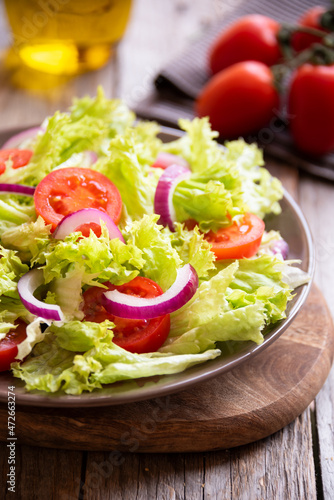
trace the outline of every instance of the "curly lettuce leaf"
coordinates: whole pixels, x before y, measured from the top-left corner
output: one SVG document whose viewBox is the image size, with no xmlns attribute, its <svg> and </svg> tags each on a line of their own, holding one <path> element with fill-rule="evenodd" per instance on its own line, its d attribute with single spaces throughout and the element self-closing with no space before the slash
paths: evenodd
<svg viewBox="0 0 334 500">
<path fill-rule="evenodd" d="M 99 282 L 110 281 L 115 284 L 122 284 L 132 279 L 138 274 L 138 270 L 142 268 L 143 264 L 142 254 L 140 250 L 133 245 L 127 245 L 123 243 L 118 239 L 110 240 L 106 227 L 102 223 L 102 234 L 98 238 L 92 230 L 88 237 L 82 238 L 80 232 L 71 233 L 63 240 L 58 240 L 52 239 L 43 247 L 35 257 L 32 264 L 40 264 L 44 274 L 45 283 L 50 283 L 53 279 L 66 278 L 67 274 L 75 269 L 82 269 L 82 286 L 86 284 L 92 285 L 96 284 L 93 280 L 97 277 Z"/>
<path fill-rule="evenodd" d="M 108 139 L 124 132 L 126 128 L 132 125 L 135 119 L 135 115 L 126 105 L 123 101 L 116 99 L 109 99 L 105 97 L 102 87 L 98 87 L 96 97 L 86 96 L 82 98 L 74 98 L 73 103 L 70 109 L 70 115 L 73 122 L 79 121 L 86 116 L 99 119 L 108 126 Z"/>
<path fill-rule="evenodd" d="M 75 352 L 85 352 L 99 345 L 102 340 L 111 340 L 112 334 L 110 337 L 110 330 L 115 326 L 111 321 L 105 321 L 100 323 L 88 322 L 74 320 L 68 322 L 60 326 L 54 324 L 47 330 L 55 335 L 55 341 L 60 347 L 60 348 Z"/>
<path fill-rule="evenodd" d="M 57 112 L 48 120 L 45 132 L 38 135 L 34 144 L 34 153 L 28 165 L 17 169 L 7 168 L 2 177 L 3 182 L 37 185 L 39 181 L 56 167 L 71 158 L 75 154 L 89 149 L 101 153 L 101 148 L 105 141 L 118 134 L 123 132 L 128 125 L 133 122 L 134 115 L 128 110 L 124 104 L 117 100 L 110 100 L 104 97 L 103 90 L 99 88 L 97 96 L 93 98 L 87 97 L 76 99 L 70 113 L 63 113 Z"/>
<path fill-rule="evenodd" d="M 35 208 L 31 199 L 27 201 L 27 197 L 6 194 L 4 193 L 0 193 L 0 237 L 4 231 L 12 227 L 16 227 L 24 223 L 32 221 L 36 218 Z M 4 174 L 1 175 L 2 181 L 4 183 L 3 176 Z"/>
<path fill-rule="evenodd" d="M 177 356 L 160 353 L 138 354 L 128 352 L 111 342 L 111 333 L 108 334 L 109 322 L 100 323 L 99 340 L 93 339 L 93 333 L 86 330 L 91 327 L 91 323 L 86 323 L 86 327 L 79 327 L 74 329 L 71 348 L 74 349 L 74 345 L 81 346 L 95 344 L 97 345 L 83 354 L 77 354 L 71 350 L 64 349 L 58 345 L 58 342 L 68 344 L 65 334 L 59 330 L 57 331 L 58 340 L 52 335 L 47 335 L 43 342 L 37 344 L 29 357 L 21 364 L 16 363 L 12 365 L 14 376 L 20 378 L 25 382 L 27 391 L 35 389 L 50 392 L 56 392 L 60 389 L 68 394 L 80 394 L 84 391 L 91 391 L 97 388 L 101 388 L 103 384 L 110 384 L 118 381 L 178 373 L 194 365 L 217 357 L 221 351 L 217 349 L 196 355 L 188 354 Z"/>
<path fill-rule="evenodd" d="M 20 258 L 16 254 L 13 250 L 9 250 L 0 245 L 0 296 L 6 296 L 17 297 L 17 283 L 20 277 L 28 271 L 29 267 L 21 262 Z"/>
<path fill-rule="evenodd" d="M 8 228 L 2 233 L 1 238 L 2 244 L 8 248 L 16 250 L 19 257 L 24 261 L 28 261 L 34 258 L 39 252 L 49 241 L 51 225 L 46 225 L 43 219 L 39 216 L 36 221 L 30 222 L 26 222 L 18 226 Z"/>
<path fill-rule="evenodd" d="M 200 229 L 204 232 L 211 230 L 215 232 L 221 227 L 230 225 L 232 217 L 239 215 L 245 212 L 246 207 L 243 201 L 243 196 L 238 172 L 234 165 L 226 163 L 222 158 L 220 163 L 208 169 L 204 172 L 196 173 L 192 174 L 189 179 L 181 182 L 176 186 L 173 197 L 173 201 L 178 221 L 182 222 L 188 219 L 195 219 L 199 224 Z"/>
<path fill-rule="evenodd" d="M 220 161 L 222 154 L 222 150 L 214 139 L 219 135 L 217 131 L 212 131 L 209 120 L 207 117 L 203 118 L 196 118 L 192 120 L 179 119 L 179 127 L 187 133 L 180 138 L 163 145 L 163 150 L 182 157 L 188 161 L 193 172 L 204 172 L 214 166 Z"/>
<path fill-rule="evenodd" d="M 209 271 L 215 269 L 215 256 L 213 252 L 211 252 L 211 245 L 204 239 L 204 235 L 200 232 L 197 226 L 192 230 L 187 230 L 181 223 L 175 223 L 175 232 L 170 232 L 167 227 L 165 230 L 169 235 L 173 247 L 177 252 L 182 262 L 182 266 L 188 263 L 192 265 L 196 271 L 198 276 L 200 279 L 208 277 Z"/>
<path fill-rule="evenodd" d="M 127 129 L 123 135 L 119 135 L 112 139 L 110 143 L 108 159 L 98 162 L 94 167 L 108 177 L 117 187 L 121 195 L 123 204 L 126 210 L 128 217 L 132 220 L 139 220 L 146 214 L 153 214 L 154 197 L 158 179 L 161 174 L 160 169 L 151 169 L 149 164 L 153 163 L 158 151 L 157 142 L 155 135 L 156 129 L 150 130 L 150 126 L 145 128 L 143 125 L 140 127 Z M 145 144 L 141 143 L 145 136 Z"/>
<path fill-rule="evenodd" d="M 262 151 L 258 149 L 257 144 L 247 144 L 243 139 L 226 143 L 225 157 L 229 161 L 235 162 L 241 177 L 244 203 L 247 205 L 247 210 L 252 213 L 263 219 L 266 214 L 270 213 L 279 214 L 281 211 L 279 201 L 283 196 L 283 188 L 281 182 L 276 178 L 271 176 L 268 170 L 263 167 L 264 164 Z"/>
<path fill-rule="evenodd" d="M 157 224 L 159 216 L 155 215 L 146 215 L 139 221 L 134 221 L 125 234 L 126 242 L 141 251 L 144 262 L 141 271 L 144 276 L 149 278 L 158 283 L 164 291 L 170 287 L 176 278 L 177 270 L 183 264 L 177 252 L 173 247 L 168 233 L 162 231 L 163 227 Z"/>
<path fill-rule="evenodd" d="M 217 342 L 232 340 L 237 341 L 244 341 L 251 340 L 259 344 L 263 341 L 263 331 L 266 325 L 276 322 L 285 317 L 287 302 L 292 299 L 290 283 L 285 282 L 286 275 L 295 271 L 288 263 L 284 263 L 279 259 L 269 255 L 263 255 L 257 258 L 234 261 L 221 261 L 217 263 L 217 271 L 211 273 L 211 280 L 201 283 L 192 301 L 171 315 L 171 333 L 160 351 L 167 353 L 202 352 L 215 346 Z M 299 270 L 303 275 L 298 284 L 307 282 L 309 278 L 306 273 Z M 298 273 L 300 279 L 302 274 Z"/>
<path fill-rule="evenodd" d="M 189 162 L 192 173 L 189 179 L 183 181 L 176 186 L 173 199 L 178 221 L 182 222 L 190 218 L 197 221 L 201 230 L 205 232 L 211 230 L 215 232 L 221 227 L 230 224 L 230 218 L 249 211 L 263 218 L 268 212 L 279 213 L 280 207 L 278 201 L 284 196 L 280 181 L 272 177 L 266 169 L 261 167 L 263 163 L 262 152 L 255 145 L 249 145 L 241 139 L 227 143 L 225 148 L 219 146 L 215 140 L 217 134 L 211 130 L 208 120 L 196 118 L 192 121 L 186 120 L 180 120 L 180 126 L 188 133 L 179 139 L 163 146 L 164 150 L 183 157 Z"/>
</svg>

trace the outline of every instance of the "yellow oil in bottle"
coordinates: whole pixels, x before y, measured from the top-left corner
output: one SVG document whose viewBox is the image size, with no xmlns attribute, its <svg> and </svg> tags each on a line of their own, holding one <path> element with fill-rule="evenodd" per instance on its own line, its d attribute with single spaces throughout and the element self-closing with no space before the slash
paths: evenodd
<svg viewBox="0 0 334 500">
<path fill-rule="evenodd" d="M 112 48 L 122 37 L 126 28 L 131 6 L 131 0 L 5 0 L 7 14 L 12 33 L 12 50 L 26 66 L 39 71 L 55 75 L 74 75 L 79 73 L 100 68 L 107 62 L 111 54 Z"/>
</svg>

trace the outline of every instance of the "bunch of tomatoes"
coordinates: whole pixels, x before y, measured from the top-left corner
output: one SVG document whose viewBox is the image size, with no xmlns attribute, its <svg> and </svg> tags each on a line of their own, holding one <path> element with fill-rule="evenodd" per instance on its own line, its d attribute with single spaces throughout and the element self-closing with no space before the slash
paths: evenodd
<svg viewBox="0 0 334 500">
<path fill-rule="evenodd" d="M 296 147 L 303 152 L 316 157 L 334 151 L 334 12 L 321 5 L 306 11 L 295 27 L 282 25 L 273 19 L 262 15 L 251 15 L 241 18 L 218 36 L 211 47 L 209 54 L 209 65 L 212 77 L 199 95 L 196 104 L 196 114 L 201 117 L 209 116 L 212 128 L 218 131 L 221 139 L 232 139 L 243 136 L 247 139 L 249 135 L 260 131 L 279 116 L 284 116 Z"/>
</svg>

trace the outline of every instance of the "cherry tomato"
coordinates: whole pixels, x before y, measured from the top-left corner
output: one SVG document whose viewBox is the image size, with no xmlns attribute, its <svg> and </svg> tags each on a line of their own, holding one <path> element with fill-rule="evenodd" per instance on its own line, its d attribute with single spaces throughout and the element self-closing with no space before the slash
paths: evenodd
<svg viewBox="0 0 334 500">
<path fill-rule="evenodd" d="M 322 6 L 315 6 L 304 13 L 304 15 L 299 19 L 298 24 L 299 25 L 310 28 L 314 28 L 326 32 L 330 32 L 321 26 L 320 21 L 321 16 L 327 11 L 326 7 Z M 312 45 L 312 44 L 321 42 L 321 37 L 320 37 L 306 33 L 297 32 L 293 34 L 291 41 L 292 46 L 297 52 L 304 50 Z"/>
<path fill-rule="evenodd" d="M 106 290 L 99 287 L 91 287 L 84 292 L 83 296 L 84 302 L 83 311 L 85 315 L 84 320 L 99 323 L 108 319 L 113 322 L 116 326 L 113 331 L 114 335 L 113 342 L 128 351 L 136 353 L 154 352 L 160 348 L 168 336 L 170 329 L 170 315 L 166 315 L 148 320 L 126 319 L 115 316 L 107 312 L 101 302 L 101 296 Z M 116 286 L 108 282 L 104 283 L 111 290 L 117 290 L 125 294 L 146 298 L 152 298 L 161 295 L 163 292 L 159 285 L 150 279 L 142 277 L 137 277 L 124 285 Z"/>
<path fill-rule="evenodd" d="M 23 150 L 17 149 L 2 149 L 0 152 L 0 174 L 4 173 L 6 169 L 6 163 L 8 160 L 12 160 L 12 168 L 15 169 L 19 168 L 28 164 L 34 151 L 29 150 L 21 149 Z"/>
<path fill-rule="evenodd" d="M 107 213 L 117 225 L 120 219 L 122 208 L 122 202 L 120 194 L 117 188 L 107 177 L 100 173 L 91 169 L 85 168 L 62 168 L 64 169 L 55 170 L 48 174 L 38 185 L 35 190 L 34 199 L 36 213 L 42 217 L 47 224 L 52 224 L 52 231 L 63 218 L 63 217 L 80 209 L 85 208 L 95 208 Z"/>
<path fill-rule="evenodd" d="M 17 328 L 7 333 L 6 337 L 0 341 L 0 372 L 9 370 L 11 364 L 15 359 L 17 355 L 18 351 L 17 345 L 21 343 L 26 337 L 26 324 L 22 321 L 18 320 L 17 323 L 18 324 Z"/>
<path fill-rule="evenodd" d="M 250 213 L 246 213 L 240 225 L 233 221 L 233 224 L 225 228 L 221 228 L 217 233 L 210 232 L 204 237 L 212 246 L 211 250 L 213 251 L 216 256 L 217 260 L 228 259 L 235 259 L 248 258 L 254 255 L 257 251 L 260 245 L 265 226 L 264 222 L 255 215 Z"/>
<path fill-rule="evenodd" d="M 321 155 L 334 150 L 334 65 L 326 66 L 315 66 L 310 64 L 306 64 L 299 67 L 293 75 L 291 83 L 288 101 L 288 112 L 291 117 L 290 124 L 290 128 L 295 144 L 300 150 L 313 155 Z"/>
<path fill-rule="evenodd" d="M 196 110 L 198 117 L 209 116 L 212 128 L 220 133 L 221 138 L 228 139 L 237 138 L 257 131 L 266 125 L 274 115 L 279 106 L 279 95 L 274 86 L 273 76 L 269 68 L 261 62 L 251 61 L 246 61 L 233 65 L 214 76 L 203 89 L 196 102 Z"/>
<path fill-rule="evenodd" d="M 254 14 L 243 17 L 227 29 L 222 32 L 212 45 L 209 55 L 209 66 L 212 73 L 214 74 L 234 64 L 242 61 L 251 60 L 259 61 L 269 66 L 276 64 L 281 59 L 281 53 L 276 36 L 280 28 L 279 23 L 268 17 L 261 15 Z"/>
</svg>

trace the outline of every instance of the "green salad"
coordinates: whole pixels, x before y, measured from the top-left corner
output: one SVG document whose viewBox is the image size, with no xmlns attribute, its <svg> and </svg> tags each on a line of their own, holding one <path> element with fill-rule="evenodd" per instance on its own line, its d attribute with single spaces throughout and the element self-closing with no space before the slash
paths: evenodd
<svg viewBox="0 0 334 500">
<path fill-rule="evenodd" d="M 159 127 L 156 123 L 136 121 L 134 115 L 121 101 L 107 99 L 100 88 L 96 97 L 77 98 L 67 113 L 57 112 L 38 128 L 11 138 L 0 150 L 0 370 L 9 370 L 23 381 L 27 390 L 80 394 L 118 381 L 176 373 L 221 355 L 221 341 L 249 341 L 262 344 L 264 328 L 283 319 L 294 289 L 308 281 L 308 276 L 287 259 L 288 246 L 277 231 L 266 231 L 263 220 L 268 213 L 279 214 L 283 190 L 280 182 L 264 168 L 261 150 L 241 139 L 219 146 L 207 119 L 180 120 L 179 124 L 185 133 L 177 139 L 165 144 L 159 139 Z"/>
</svg>

